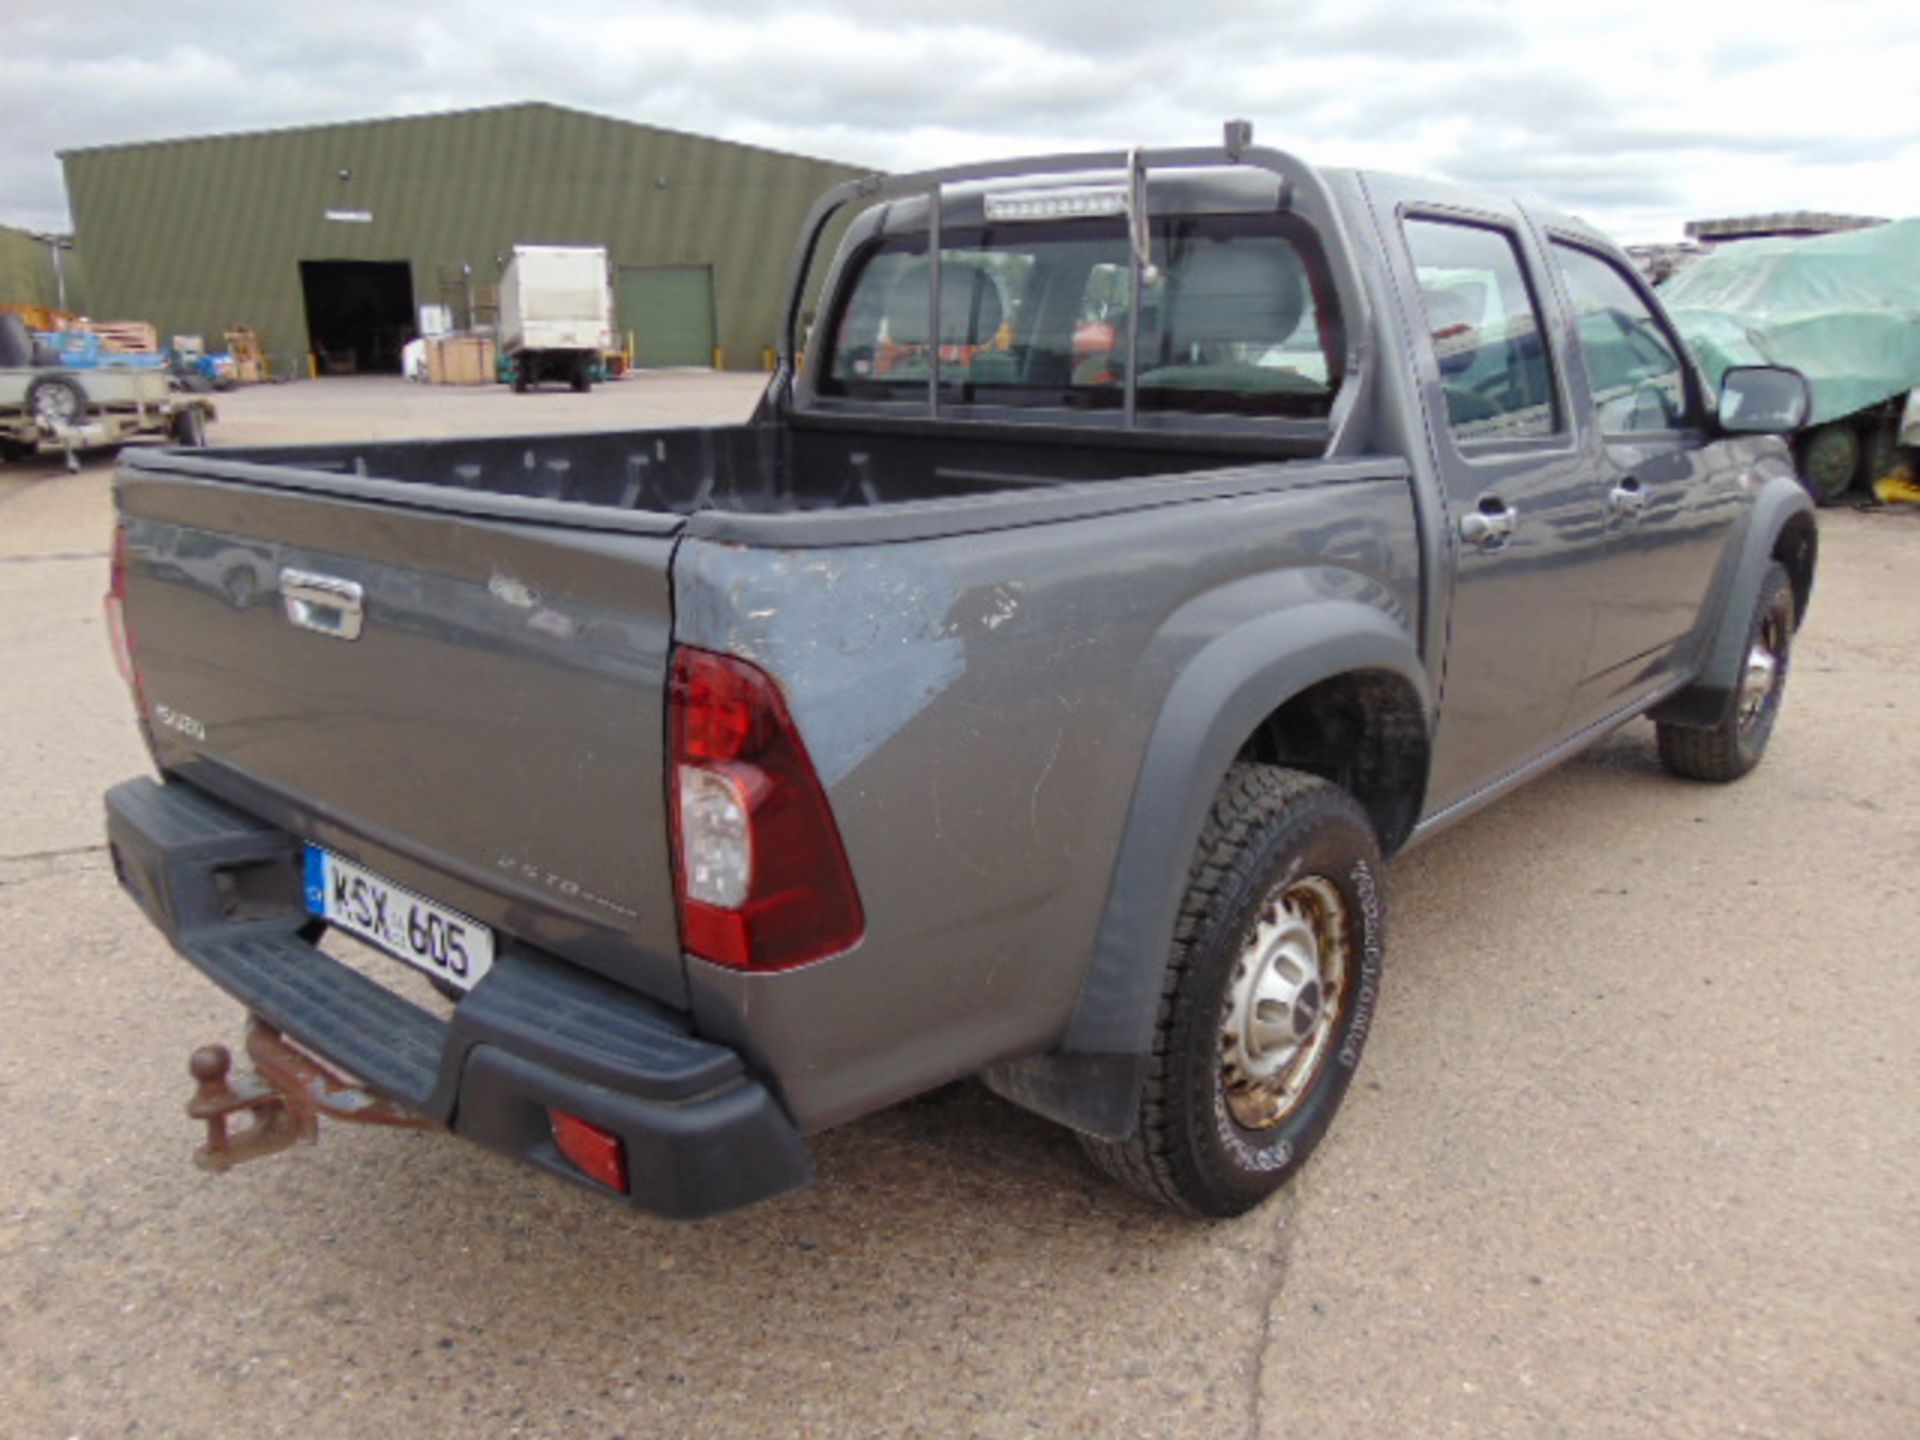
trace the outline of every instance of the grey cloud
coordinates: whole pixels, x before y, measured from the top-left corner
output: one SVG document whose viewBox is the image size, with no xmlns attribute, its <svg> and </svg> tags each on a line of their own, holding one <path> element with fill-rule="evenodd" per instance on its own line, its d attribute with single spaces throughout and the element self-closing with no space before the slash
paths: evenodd
<svg viewBox="0 0 1920 1440">
<path fill-rule="evenodd" d="M 1774 157 L 1791 166 L 1822 167 L 1883 159 L 1917 143 L 1912 131 L 1831 138 L 1797 128 L 1787 110 L 1756 118 L 1729 106 L 1723 126 L 1649 123 L 1663 99 L 1649 73 L 1606 73 L 1541 41 L 1544 22 L 1501 0 L 1436 0 L 1415 9 L 1393 0 L 1310 0 L 1283 7 L 1228 0 L 1123 8 L 1107 0 L 895 0 L 882 12 L 850 1 L 730 0 L 724 10 L 675 0 L 642 8 L 605 0 L 544 8 L 451 0 L 416 9 L 373 0 L 337 0 L 299 11 L 270 10 L 253 0 L 172 0 L 174 25 L 156 28 L 151 0 L 91 0 L 80 46 L 69 14 L 52 7 L 0 17 L 0 93 L 9 96 L 10 121 L 0 136 L 0 220 L 52 229 L 65 223 L 57 149 L 538 99 L 885 168 L 921 166 L 929 137 L 963 137 L 978 155 L 1038 145 L 1102 146 L 1135 141 L 1178 143 L 1210 138 L 1227 115 L 1249 115 L 1265 139 L 1323 154 L 1361 143 L 1398 147 L 1463 179 L 1528 185 L 1564 203 L 1651 213 L 1681 205 L 1686 190 L 1675 159 L 1702 166 L 1719 156 Z M 1729 35 L 1705 62 L 1731 75 L 1799 54 L 1765 36 Z"/>
</svg>

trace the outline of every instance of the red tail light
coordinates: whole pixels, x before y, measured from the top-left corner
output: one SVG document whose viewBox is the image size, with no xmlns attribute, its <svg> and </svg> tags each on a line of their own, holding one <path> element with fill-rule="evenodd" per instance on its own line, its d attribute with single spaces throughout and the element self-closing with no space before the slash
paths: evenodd
<svg viewBox="0 0 1920 1440">
<path fill-rule="evenodd" d="M 110 564 L 109 588 L 104 599 L 105 617 L 110 642 L 118 669 L 123 679 L 138 697 L 138 682 L 135 670 L 132 638 L 125 620 L 127 532 L 124 525 L 115 525 Z"/>
<path fill-rule="evenodd" d="M 126 615 L 127 579 L 127 532 L 124 523 L 115 526 L 110 562 L 109 587 L 104 599 L 105 622 L 116 664 L 131 693 L 139 729 L 149 754 L 158 757 L 138 667 L 135 637 Z"/>
<path fill-rule="evenodd" d="M 743 661 L 683 646 L 675 652 L 671 686 L 671 805 L 676 873 L 683 943 L 695 955 L 735 968 L 761 970 L 790 968 L 852 948 L 865 931 L 862 909 L 831 810 L 778 688 L 767 674 Z"/>
</svg>

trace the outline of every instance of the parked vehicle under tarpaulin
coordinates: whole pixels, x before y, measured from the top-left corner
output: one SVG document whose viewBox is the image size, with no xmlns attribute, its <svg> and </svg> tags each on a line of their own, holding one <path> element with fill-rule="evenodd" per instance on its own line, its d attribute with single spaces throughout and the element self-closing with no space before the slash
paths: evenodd
<svg viewBox="0 0 1920 1440">
<path fill-rule="evenodd" d="M 1716 386 L 1727 367 L 1746 364 L 1775 364 L 1796 367 L 1813 382 L 1814 407 L 1800 446 L 1805 479 L 1820 499 L 1835 500 L 1856 482 L 1869 485 L 1897 461 L 1894 448 L 1899 399 L 1920 385 L 1920 218 L 1809 239 L 1765 239 L 1725 244 L 1663 284 L 1660 296 Z"/>
</svg>

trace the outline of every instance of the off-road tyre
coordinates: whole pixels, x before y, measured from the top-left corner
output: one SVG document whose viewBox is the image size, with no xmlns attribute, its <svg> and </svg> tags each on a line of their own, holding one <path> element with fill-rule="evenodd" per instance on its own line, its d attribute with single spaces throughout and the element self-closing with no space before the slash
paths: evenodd
<svg viewBox="0 0 1920 1440">
<path fill-rule="evenodd" d="M 1274 1194 L 1301 1165 L 1325 1132 L 1351 1081 L 1376 1013 L 1384 938 L 1381 854 L 1372 825 L 1349 793 L 1317 777 L 1268 765 L 1237 764 L 1230 769 L 1213 802 L 1193 857 L 1164 976 L 1145 1087 L 1133 1133 L 1120 1142 L 1080 1136 L 1093 1163 L 1108 1176 L 1149 1200 L 1196 1216 L 1224 1218 L 1244 1213 Z M 1343 953 L 1338 994 L 1327 984 L 1325 1034 L 1318 1030 L 1314 1063 L 1299 1070 L 1296 1097 L 1258 1128 L 1243 1123 L 1239 1112 L 1250 1102 L 1246 1087 L 1230 1092 L 1234 1045 L 1227 1037 L 1251 953 L 1283 901 L 1305 886 L 1323 896 Z"/>
<path fill-rule="evenodd" d="M 1656 727 L 1657 750 L 1664 767 L 1675 776 L 1707 782 L 1724 783 L 1739 779 L 1755 768 L 1762 759 L 1779 712 L 1790 667 L 1792 641 L 1797 620 L 1796 604 L 1787 570 L 1775 561 L 1764 574 L 1748 628 L 1742 669 L 1743 683 L 1736 686 L 1721 721 L 1711 728 L 1687 727 L 1661 722 Z M 1763 648 L 1771 655 L 1773 668 L 1761 695 L 1747 689 L 1758 651 Z"/>
<path fill-rule="evenodd" d="M 1819 506 L 1838 504 L 1853 486 L 1862 464 L 1861 436 L 1851 425 L 1843 422 L 1823 425 L 1806 434 L 1798 444 L 1798 469 L 1802 484 Z"/>
</svg>

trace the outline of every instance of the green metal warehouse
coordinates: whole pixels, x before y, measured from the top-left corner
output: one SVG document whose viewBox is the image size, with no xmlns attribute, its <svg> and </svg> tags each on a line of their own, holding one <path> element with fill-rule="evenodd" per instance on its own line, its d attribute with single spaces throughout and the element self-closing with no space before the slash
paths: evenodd
<svg viewBox="0 0 1920 1440">
<path fill-rule="evenodd" d="M 633 336 L 636 364 L 757 368 L 774 340 L 794 236 L 812 200 L 829 185 L 861 173 L 850 167 L 618 120 L 539 101 L 468 111 L 73 150 L 62 155 L 91 312 L 99 318 L 151 321 L 162 336 L 199 334 L 213 350 L 230 328 L 250 327 L 282 367 L 321 351 L 360 370 L 398 369 L 398 344 L 418 328 L 420 306 L 445 305 L 457 326 L 488 323 L 501 262 L 515 243 L 605 245 L 615 268 L 619 325 Z"/>
</svg>

